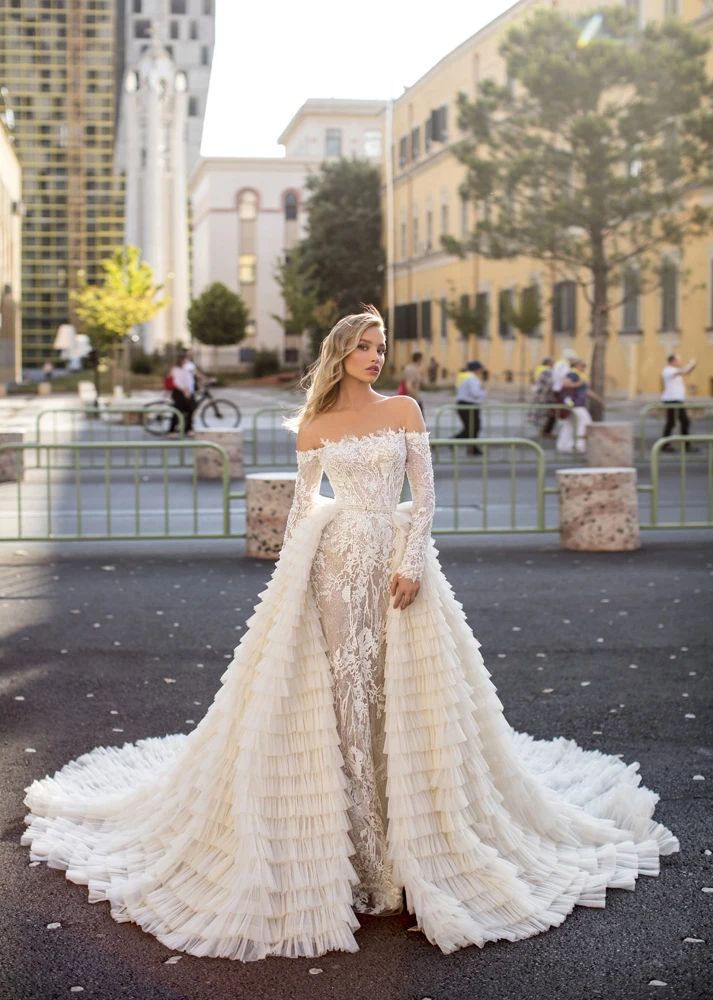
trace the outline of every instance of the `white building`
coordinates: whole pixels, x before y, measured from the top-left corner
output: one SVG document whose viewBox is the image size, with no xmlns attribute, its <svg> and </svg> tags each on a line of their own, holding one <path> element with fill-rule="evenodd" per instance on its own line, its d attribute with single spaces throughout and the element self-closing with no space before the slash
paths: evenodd
<svg viewBox="0 0 713 1000">
<path fill-rule="evenodd" d="M 298 336 L 288 335 L 273 315 L 285 316 L 285 308 L 275 276 L 277 261 L 305 234 L 305 178 L 323 162 L 354 155 L 377 163 L 381 161 L 384 101 L 310 99 L 300 108 L 277 141 L 285 146 L 285 158 L 210 158 L 199 161 L 188 182 L 192 207 L 193 297 L 217 280 L 242 296 L 251 314 L 251 334 L 236 348 L 206 349 L 204 363 L 209 367 L 247 367 L 257 348 L 276 350 L 281 363 L 294 364 L 305 362 L 304 346 Z M 197 344 L 199 365 L 201 349 Z"/>
<path fill-rule="evenodd" d="M 0 121 L 0 389 L 4 391 L 7 382 L 21 382 L 21 249 L 23 205 L 22 200 L 22 169 L 15 150 L 12 134 L 5 124 L 10 113 L 6 111 Z"/>
<path fill-rule="evenodd" d="M 142 56 L 137 67 L 126 73 L 123 98 L 126 117 L 127 159 L 125 195 L 125 238 L 127 244 L 140 247 L 158 282 L 162 284 L 170 299 L 169 305 L 140 330 L 144 348 L 148 352 L 162 349 L 169 343 L 188 340 L 186 315 L 189 303 L 189 276 L 185 138 L 187 87 L 186 75 L 177 68 L 169 55 L 155 36 L 148 50 Z"/>
<path fill-rule="evenodd" d="M 127 68 L 136 67 L 149 48 L 154 32 L 180 71 L 184 73 L 187 82 L 186 99 L 186 168 L 189 173 L 199 156 L 215 40 L 215 0 L 119 0 L 124 6 L 124 63 Z M 126 168 L 126 98 L 120 105 L 117 151 L 118 169 Z"/>
</svg>

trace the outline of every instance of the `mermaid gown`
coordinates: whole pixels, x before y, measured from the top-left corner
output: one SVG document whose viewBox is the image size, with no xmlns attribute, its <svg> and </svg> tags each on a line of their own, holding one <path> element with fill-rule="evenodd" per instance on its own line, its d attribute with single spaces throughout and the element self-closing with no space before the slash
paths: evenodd
<svg viewBox="0 0 713 1000">
<path fill-rule="evenodd" d="M 107 900 L 115 921 L 132 921 L 173 949 L 246 961 L 272 956 L 318 956 L 330 950 L 356 951 L 357 913 L 390 913 L 406 903 L 427 938 L 445 952 L 502 939 L 515 942 L 560 924 L 576 905 L 603 907 L 607 887 L 633 889 L 638 874 L 657 875 L 660 856 L 679 850 L 676 837 L 652 818 L 658 796 L 641 785 L 637 766 L 561 738 L 542 742 L 510 728 L 464 613 L 440 567 L 430 534 L 435 502 L 428 433 L 391 430 L 349 437 L 298 454 L 298 476 L 282 552 L 206 716 L 190 734 L 150 738 L 120 747 L 98 747 L 28 788 L 25 842 L 33 858 L 65 871 L 68 879 L 88 886 L 89 902 Z M 394 610 L 389 583 L 395 572 L 422 583 L 418 597 L 406 610 Z M 398 503 L 406 471 L 414 500 Z M 318 495 L 324 470 L 336 499 Z"/>
</svg>

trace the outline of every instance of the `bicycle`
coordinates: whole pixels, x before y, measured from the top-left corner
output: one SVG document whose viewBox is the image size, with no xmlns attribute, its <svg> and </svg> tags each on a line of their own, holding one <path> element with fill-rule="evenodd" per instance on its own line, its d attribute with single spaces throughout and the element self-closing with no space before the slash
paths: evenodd
<svg viewBox="0 0 713 1000">
<path fill-rule="evenodd" d="M 240 408 L 233 402 L 224 398 L 216 398 L 212 396 L 208 383 L 195 396 L 194 423 L 198 421 L 207 429 L 229 430 L 239 428 L 242 416 Z M 166 410 L 167 399 L 160 399 L 148 403 L 144 409 L 143 425 L 146 431 L 153 436 L 160 437 L 168 435 L 173 415 Z M 168 403 L 170 406 L 171 400 L 169 395 Z"/>
</svg>

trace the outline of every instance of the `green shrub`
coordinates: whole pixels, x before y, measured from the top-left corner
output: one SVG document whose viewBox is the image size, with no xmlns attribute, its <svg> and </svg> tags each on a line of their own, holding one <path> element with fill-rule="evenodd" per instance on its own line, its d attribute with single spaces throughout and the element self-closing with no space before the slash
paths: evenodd
<svg viewBox="0 0 713 1000">
<path fill-rule="evenodd" d="M 252 369 L 254 378 L 258 378 L 278 373 L 280 369 L 279 359 L 276 351 L 263 349 L 256 352 L 253 361 Z"/>
</svg>

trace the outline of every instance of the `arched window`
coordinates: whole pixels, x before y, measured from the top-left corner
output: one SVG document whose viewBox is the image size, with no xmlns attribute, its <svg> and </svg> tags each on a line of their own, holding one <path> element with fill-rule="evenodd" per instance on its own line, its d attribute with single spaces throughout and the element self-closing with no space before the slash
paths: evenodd
<svg viewBox="0 0 713 1000">
<path fill-rule="evenodd" d="M 285 196 L 284 202 L 285 218 L 286 221 L 296 220 L 298 213 L 298 200 L 297 195 L 293 192 L 288 192 Z"/>
<path fill-rule="evenodd" d="M 239 197 L 238 211 L 239 219 L 243 221 L 251 221 L 256 219 L 258 206 L 258 197 L 256 193 L 252 191 L 243 191 Z"/>
</svg>

